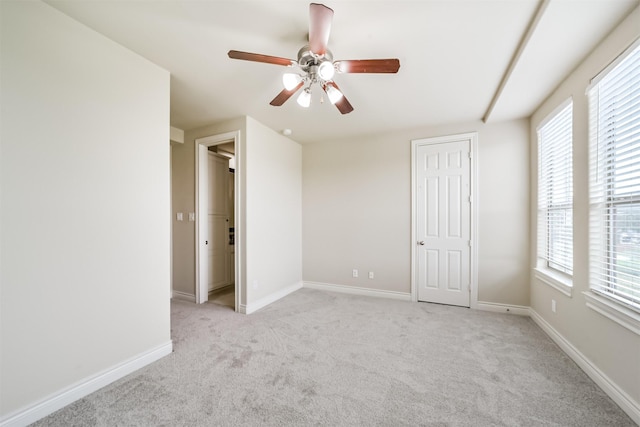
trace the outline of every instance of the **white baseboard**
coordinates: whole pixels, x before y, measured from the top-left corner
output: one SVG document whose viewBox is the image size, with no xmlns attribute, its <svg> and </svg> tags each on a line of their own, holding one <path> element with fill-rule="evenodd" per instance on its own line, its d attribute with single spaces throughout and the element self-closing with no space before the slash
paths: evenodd
<svg viewBox="0 0 640 427">
<path fill-rule="evenodd" d="M 143 367 L 156 361 L 172 352 L 172 341 L 147 351 L 99 373 L 78 382 L 49 396 L 26 407 L 7 415 L 0 420 L 0 427 L 19 427 L 26 426 L 58 410 Z"/>
<path fill-rule="evenodd" d="M 172 299 L 196 303 L 196 299 L 195 295 L 179 291 L 173 290 L 172 291 Z"/>
<path fill-rule="evenodd" d="M 371 289 L 334 284 L 306 281 L 302 283 L 305 288 L 327 291 L 344 293 L 358 295 L 377 297 L 407 301 L 411 301 L 411 294 L 393 291 Z"/>
<path fill-rule="evenodd" d="M 483 311 L 487 311 L 492 312 L 514 314 L 524 316 L 530 316 L 530 308 L 526 306 L 511 305 L 496 303 L 480 302 L 480 301 L 475 304 L 473 304 L 471 308 Z"/>
<path fill-rule="evenodd" d="M 567 340 L 534 310 L 531 308 L 529 312 L 532 319 L 543 331 L 547 333 L 550 337 L 588 376 L 626 413 L 631 417 L 633 421 L 640 425 L 640 404 L 632 399 L 627 393 L 622 390 L 604 373 L 597 367 L 583 354 Z"/>
<path fill-rule="evenodd" d="M 246 309 L 246 305 L 244 304 L 240 304 L 238 307 L 237 312 L 243 314 L 247 314 Z"/>
<path fill-rule="evenodd" d="M 261 309 L 262 308 L 302 288 L 303 286 L 301 281 L 266 296 L 254 302 L 251 302 L 245 305 L 241 304 L 239 310 L 240 313 L 246 314 L 250 314 Z"/>
</svg>

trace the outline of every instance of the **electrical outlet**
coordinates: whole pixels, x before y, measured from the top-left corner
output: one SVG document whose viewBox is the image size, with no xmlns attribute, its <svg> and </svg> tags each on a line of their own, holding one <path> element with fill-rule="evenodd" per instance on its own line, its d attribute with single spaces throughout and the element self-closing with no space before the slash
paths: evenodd
<svg viewBox="0 0 640 427">
<path fill-rule="evenodd" d="M 352 277 L 357 278 L 358 276 L 358 271 L 357 269 L 353 269 L 352 273 Z"/>
<path fill-rule="evenodd" d="M 374 273 L 373 271 L 369 271 L 368 275 L 369 279 L 374 279 Z"/>
<path fill-rule="evenodd" d="M 551 309 L 553 313 L 556 313 L 556 300 L 552 299 L 551 302 Z"/>
</svg>

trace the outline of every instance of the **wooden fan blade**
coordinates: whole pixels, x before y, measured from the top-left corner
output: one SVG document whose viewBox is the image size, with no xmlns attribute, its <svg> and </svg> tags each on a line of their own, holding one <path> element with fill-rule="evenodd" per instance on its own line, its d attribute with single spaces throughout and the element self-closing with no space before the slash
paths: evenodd
<svg viewBox="0 0 640 427">
<path fill-rule="evenodd" d="M 394 59 L 378 59 L 356 60 L 343 60 L 335 61 L 337 71 L 341 73 L 397 73 L 401 64 L 398 59 L 392 58 Z"/>
<path fill-rule="evenodd" d="M 331 28 L 332 20 L 334 12 L 332 9 L 324 5 L 315 3 L 310 3 L 309 43 L 310 50 L 317 55 L 324 55 L 326 51 Z"/>
<path fill-rule="evenodd" d="M 326 86 L 329 85 L 333 86 L 336 89 L 340 91 L 344 95 L 334 104 L 342 114 L 347 114 L 353 111 L 354 109 L 353 107 L 346 98 L 343 93 L 335 82 L 331 81 L 322 86 L 326 93 Z"/>
<path fill-rule="evenodd" d="M 343 115 L 352 112 L 354 109 L 345 96 L 343 94 L 343 97 L 338 101 L 337 101 L 335 105 Z"/>
<path fill-rule="evenodd" d="M 260 54 L 238 51 L 234 50 L 230 50 L 228 53 L 229 58 L 234 59 L 244 60 L 258 62 L 273 64 L 275 65 L 290 66 L 297 62 L 290 59 Z"/>
<path fill-rule="evenodd" d="M 304 82 L 300 82 L 296 87 L 291 90 L 283 89 L 270 103 L 270 105 L 275 106 L 280 106 L 284 104 L 289 98 L 303 86 Z"/>
</svg>

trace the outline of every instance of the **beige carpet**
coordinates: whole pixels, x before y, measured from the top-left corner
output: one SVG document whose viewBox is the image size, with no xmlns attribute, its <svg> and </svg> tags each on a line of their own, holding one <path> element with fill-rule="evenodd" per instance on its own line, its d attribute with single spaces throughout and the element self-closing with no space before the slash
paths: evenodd
<svg viewBox="0 0 640 427">
<path fill-rule="evenodd" d="M 303 289 L 248 317 L 216 304 L 197 305 L 175 300 L 172 305 L 172 331 L 175 353 L 39 421 L 36 426 L 432 426 L 631 426 L 635 425 L 529 318 L 423 303 L 412 303 Z"/>
</svg>

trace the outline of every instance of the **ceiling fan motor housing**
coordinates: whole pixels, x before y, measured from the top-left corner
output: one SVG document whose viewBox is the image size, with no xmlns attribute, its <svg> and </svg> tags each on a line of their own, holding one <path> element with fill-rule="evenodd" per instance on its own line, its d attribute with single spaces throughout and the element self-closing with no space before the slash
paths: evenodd
<svg viewBox="0 0 640 427">
<path fill-rule="evenodd" d="M 310 75 L 311 78 L 315 77 L 317 74 L 319 66 L 323 63 L 326 62 L 330 63 L 333 68 L 333 56 L 331 52 L 327 49 L 323 55 L 319 55 L 312 52 L 309 45 L 305 45 L 299 50 L 298 55 L 298 64 L 302 70 L 304 72 Z"/>
</svg>

